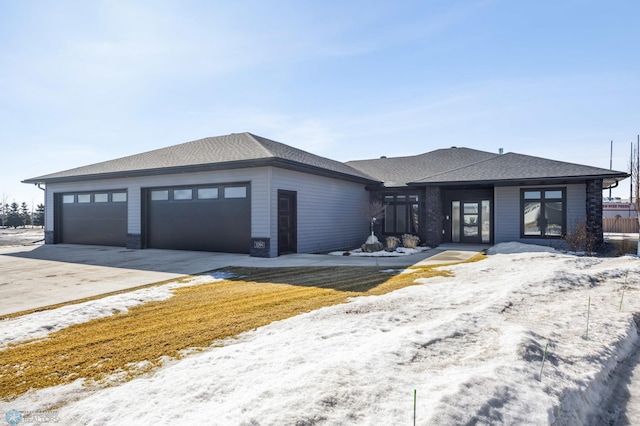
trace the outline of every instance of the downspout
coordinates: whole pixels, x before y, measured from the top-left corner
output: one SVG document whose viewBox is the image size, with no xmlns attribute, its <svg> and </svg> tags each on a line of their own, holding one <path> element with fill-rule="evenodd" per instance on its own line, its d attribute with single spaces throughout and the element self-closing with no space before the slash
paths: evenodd
<svg viewBox="0 0 640 426">
<path fill-rule="evenodd" d="M 274 238 L 272 238 L 273 230 L 271 221 L 272 217 L 272 213 L 271 209 L 273 204 L 272 199 L 273 195 L 272 190 L 273 169 L 270 165 L 267 169 L 267 227 L 268 237 L 270 242 L 269 249 L 269 257 L 272 257 L 272 253 L 274 249 L 274 241 L 277 245 L 277 236 Z M 277 223 L 276 225 L 276 231 L 277 229 Z M 276 201 L 277 204 L 277 198 Z"/>
<path fill-rule="evenodd" d="M 43 188 L 41 183 L 35 183 L 35 185 L 38 189 L 42 190 L 45 194 L 44 200 L 45 210 L 44 217 L 42 218 L 43 220 L 43 228 L 46 232 L 46 218 L 47 214 L 46 192 L 46 188 Z"/>
<path fill-rule="evenodd" d="M 604 188 L 602 188 L 604 189 L 602 190 L 613 189 L 619 186 L 619 181 L 616 181 L 615 184 L 612 185 L 608 187 Z"/>
</svg>

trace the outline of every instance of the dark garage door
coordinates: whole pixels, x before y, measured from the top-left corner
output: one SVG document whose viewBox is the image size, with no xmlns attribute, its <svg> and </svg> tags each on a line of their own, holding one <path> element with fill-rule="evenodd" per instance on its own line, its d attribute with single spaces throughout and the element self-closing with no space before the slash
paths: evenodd
<svg viewBox="0 0 640 426">
<path fill-rule="evenodd" d="M 146 246 L 152 248 L 239 253 L 249 253 L 251 229 L 250 185 L 246 183 L 234 184 L 146 189 Z"/>
<path fill-rule="evenodd" d="M 127 223 L 127 191 L 103 191 L 103 192 L 55 194 L 55 242 L 59 243 L 116 246 L 126 247 Z"/>
</svg>

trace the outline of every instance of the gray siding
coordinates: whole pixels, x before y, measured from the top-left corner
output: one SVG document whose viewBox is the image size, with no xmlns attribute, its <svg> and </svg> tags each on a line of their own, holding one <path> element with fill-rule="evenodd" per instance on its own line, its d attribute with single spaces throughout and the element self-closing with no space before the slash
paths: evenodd
<svg viewBox="0 0 640 426">
<path fill-rule="evenodd" d="M 496 187 L 494 190 L 494 215 L 495 243 L 515 241 L 532 244 L 553 245 L 557 240 L 544 239 L 520 238 L 520 189 L 526 187 Z M 547 187 L 565 187 L 567 199 L 567 225 L 570 230 L 578 222 L 584 221 L 586 217 L 586 184 L 571 184 L 569 185 L 553 185 Z M 534 186 L 537 188 L 543 188 L 546 186 Z"/>
<path fill-rule="evenodd" d="M 297 240 L 299 253 L 310 253 L 344 249 L 358 247 L 365 242 L 369 232 L 368 223 L 362 211 L 369 199 L 369 193 L 364 189 L 365 185 L 276 168 L 272 168 L 271 195 L 271 256 L 277 256 L 277 190 L 297 191 L 297 203 L 298 231 Z"/>
<path fill-rule="evenodd" d="M 197 184 L 243 182 L 251 182 L 251 205 L 252 235 L 268 237 L 270 232 L 268 209 L 269 202 L 267 173 L 269 168 L 263 167 L 262 168 L 180 174 L 142 177 L 133 179 L 112 179 L 78 182 L 50 184 L 46 188 L 46 231 L 53 231 L 53 194 L 62 192 L 93 191 L 115 189 L 126 189 L 128 193 L 128 234 L 141 234 L 141 189 L 149 187 L 186 185 Z"/>
</svg>

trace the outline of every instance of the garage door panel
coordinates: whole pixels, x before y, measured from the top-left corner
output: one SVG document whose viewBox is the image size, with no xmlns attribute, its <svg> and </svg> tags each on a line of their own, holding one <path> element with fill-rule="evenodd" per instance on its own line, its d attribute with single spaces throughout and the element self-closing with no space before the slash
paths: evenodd
<svg viewBox="0 0 640 426">
<path fill-rule="evenodd" d="M 147 224 L 147 247 L 154 248 L 239 253 L 249 253 L 251 228 L 250 209 L 250 199 L 247 193 L 247 198 L 227 199 L 223 198 L 200 200 L 168 200 L 154 201 L 148 195 Z"/>
<path fill-rule="evenodd" d="M 61 235 L 60 242 L 70 244 L 104 245 L 109 246 L 126 246 L 127 220 L 127 207 L 126 203 L 63 203 L 60 212 Z"/>
</svg>

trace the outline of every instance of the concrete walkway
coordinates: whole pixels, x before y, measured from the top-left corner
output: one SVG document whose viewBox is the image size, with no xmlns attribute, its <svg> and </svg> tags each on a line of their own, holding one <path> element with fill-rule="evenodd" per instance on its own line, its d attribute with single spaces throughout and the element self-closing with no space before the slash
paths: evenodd
<svg viewBox="0 0 640 426">
<path fill-rule="evenodd" d="M 241 254 L 146 249 L 135 250 L 113 247 L 70 245 L 61 244 L 24 247 L 10 247 L 0 248 L 0 298 L 3 302 L 0 306 L 0 315 L 23 311 L 145 285 L 231 266 L 263 267 L 340 266 L 368 266 L 400 268 L 416 265 L 448 264 L 467 260 L 490 246 L 464 246 L 458 245 L 442 246 L 418 254 L 395 257 L 367 257 L 306 254 L 294 254 L 271 258 L 256 258 Z"/>
</svg>

